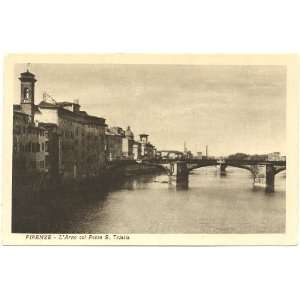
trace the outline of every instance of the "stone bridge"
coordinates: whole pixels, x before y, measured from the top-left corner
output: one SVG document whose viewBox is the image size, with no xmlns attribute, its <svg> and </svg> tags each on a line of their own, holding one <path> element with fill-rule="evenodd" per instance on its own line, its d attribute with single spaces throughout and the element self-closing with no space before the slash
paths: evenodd
<svg viewBox="0 0 300 300">
<path fill-rule="evenodd" d="M 219 166 L 220 170 L 220 175 L 225 177 L 226 173 L 226 168 L 229 166 L 248 170 L 251 174 L 253 179 L 253 186 L 260 186 L 265 188 L 266 192 L 274 192 L 275 175 L 284 170 L 286 170 L 286 161 L 266 161 L 244 160 L 221 160 L 211 159 L 207 160 L 201 159 L 191 159 L 189 160 L 170 160 L 152 161 L 151 164 L 155 164 L 163 167 L 167 171 L 168 175 L 176 177 L 176 183 L 183 186 L 188 184 L 188 180 L 189 172 L 195 169 L 211 166 Z"/>
</svg>

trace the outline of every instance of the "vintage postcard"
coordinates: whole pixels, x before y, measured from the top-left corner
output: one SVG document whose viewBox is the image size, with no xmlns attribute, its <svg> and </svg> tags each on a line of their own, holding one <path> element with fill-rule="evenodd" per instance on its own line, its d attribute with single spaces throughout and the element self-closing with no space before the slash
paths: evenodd
<svg viewBox="0 0 300 300">
<path fill-rule="evenodd" d="M 2 243 L 9 245 L 293 245 L 297 243 L 298 180 L 298 106 L 297 101 L 298 59 L 296 55 L 139 55 L 119 54 L 105 55 L 85 54 L 59 55 L 16 54 L 5 57 L 4 162 L 5 172 L 2 211 L 3 218 Z"/>
</svg>

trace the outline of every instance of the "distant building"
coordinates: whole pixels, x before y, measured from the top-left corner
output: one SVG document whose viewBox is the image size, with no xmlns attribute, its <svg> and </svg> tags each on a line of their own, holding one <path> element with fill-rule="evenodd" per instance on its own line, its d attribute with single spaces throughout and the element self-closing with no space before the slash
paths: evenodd
<svg viewBox="0 0 300 300">
<path fill-rule="evenodd" d="M 193 156 L 192 152 L 188 150 L 185 154 L 185 158 L 188 159 L 194 158 L 193 157 Z"/>
<path fill-rule="evenodd" d="M 189 159 L 193 157 L 192 152 L 189 150 L 188 149 L 185 141 L 184 143 L 184 148 L 183 155 L 184 153 L 184 158 Z"/>
<path fill-rule="evenodd" d="M 196 157 L 194 158 L 201 159 L 203 158 L 203 156 L 202 152 L 197 152 Z"/>
<path fill-rule="evenodd" d="M 185 155 L 183 152 L 175 150 L 161 150 L 159 152 L 160 154 L 160 158 L 163 159 L 182 159 L 186 156 Z"/>
<path fill-rule="evenodd" d="M 106 130 L 107 148 L 107 159 L 110 160 L 120 159 L 131 160 L 137 160 L 141 158 L 141 142 L 134 141 L 134 134 L 129 125 L 125 131 L 120 127 L 111 127 Z"/>
<path fill-rule="evenodd" d="M 134 141 L 134 135 L 130 127 L 129 125 L 125 131 L 123 141 L 123 158 L 129 159 L 133 159 L 134 157 L 133 151 Z"/>
<path fill-rule="evenodd" d="M 155 154 L 155 158 L 159 160 L 162 158 L 162 154 L 160 150 L 156 150 Z"/>
<path fill-rule="evenodd" d="M 281 159 L 281 157 L 280 152 L 271 152 L 273 153 L 269 153 L 268 156 L 268 161 L 280 161 Z"/>
<path fill-rule="evenodd" d="M 141 158 L 146 159 L 151 159 L 155 158 L 155 153 L 156 149 L 155 148 L 148 140 L 149 135 L 147 134 L 140 134 L 141 152 Z"/>
<path fill-rule="evenodd" d="M 140 142 L 136 141 L 134 141 L 133 146 L 133 156 L 134 160 L 139 160 L 141 158 L 141 154 L 142 144 Z"/>
</svg>

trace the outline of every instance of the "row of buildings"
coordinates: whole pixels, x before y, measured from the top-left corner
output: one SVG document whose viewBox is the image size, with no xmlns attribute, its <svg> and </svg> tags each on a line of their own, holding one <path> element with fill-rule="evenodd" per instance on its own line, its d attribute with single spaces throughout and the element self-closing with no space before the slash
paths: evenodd
<svg viewBox="0 0 300 300">
<path fill-rule="evenodd" d="M 149 135 L 145 134 L 139 134 L 139 140 L 136 141 L 134 138 L 134 134 L 129 126 L 124 130 L 120 127 L 107 127 L 105 132 L 106 138 L 106 157 L 108 161 L 124 159 L 138 160 L 143 159 L 151 159 L 155 157 L 156 153 L 156 149 L 148 140 Z"/>
<path fill-rule="evenodd" d="M 65 178 L 84 178 L 100 174 L 106 167 L 109 161 L 120 160 L 131 160 L 152 159 L 155 155 L 156 149 L 148 140 L 148 134 L 141 134 L 138 141 L 134 140 L 134 135 L 129 126 L 125 131 L 119 127 L 108 127 L 104 118 L 93 116 L 82 110 L 78 101 L 70 102 L 64 101 L 58 102 L 45 93 L 41 102 L 36 105 L 34 96 L 36 79 L 34 74 L 27 71 L 20 74 L 21 90 L 20 104 L 14 105 L 13 114 L 13 171 L 14 176 L 36 171 L 47 172 L 53 175 L 61 175 Z"/>
</svg>

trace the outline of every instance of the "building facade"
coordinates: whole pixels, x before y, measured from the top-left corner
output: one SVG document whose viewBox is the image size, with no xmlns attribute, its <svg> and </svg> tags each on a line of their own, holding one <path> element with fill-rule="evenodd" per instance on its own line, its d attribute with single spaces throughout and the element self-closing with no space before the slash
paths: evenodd
<svg viewBox="0 0 300 300">
<path fill-rule="evenodd" d="M 141 152 L 141 158 L 144 159 L 151 159 L 155 158 L 156 154 L 156 150 L 155 148 L 148 140 L 149 135 L 147 134 L 140 134 Z"/>
<path fill-rule="evenodd" d="M 19 174 L 39 171 L 40 172 L 47 171 L 46 166 L 46 158 L 48 154 L 47 152 L 46 145 L 48 141 L 47 130 L 41 126 L 37 126 L 32 122 L 32 118 L 27 114 L 21 111 L 14 110 L 13 114 L 13 172 Z"/>
<path fill-rule="evenodd" d="M 133 144 L 133 159 L 136 160 L 140 160 L 141 158 L 141 153 L 142 149 L 141 151 L 142 148 L 141 143 L 138 141 L 134 141 Z"/>
<path fill-rule="evenodd" d="M 123 155 L 122 147 L 123 145 L 124 132 L 122 128 L 116 127 L 112 128 L 106 128 L 106 157 L 107 161 L 111 161 L 118 160 L 122 159 Z"/>
<path fill-rule="evenodd" d="M 14 105 L 14 136 L 13 165 L 28 171 L 28 165 L 33 166 L 38 170 L 42 170 L 46 172 L 50 172 L 54 175 L 60 175 L 64 178 L 83 178 L 95 176 L 99 174 L 103 171 L 106 162 L 105 153 L 105 127 L 106 129 L 105 119 L 89 115 L 85 111 L 81 111 L 78 101 L 70 102 L 57 102 L 51 98 L 44 96 L 43 100 L 36 106 L 34 102 L 35 84 L 36 82 L 35 75 L 28 71 L 21 74 L 20 78 L 21 84 L 21 94 L 20 105 Z"/>
<path fill-rule="evenodd" d="M 85 111 L 81 111 L 79 103 L 65 102 L 48 102 L 44 100 L 38 106 L 39 111 L 36 115 L 36 121 L 43 124 L 45 123 L 54 125 L 53 128 L 56 128 L 57 144 L 56 146 L 59 153 L 59 163 L 57 167 L 60 174 L 66 178 L 83 178 L 96 176 L 104 169 L 105 165 L 105 119 L 88 115 Z"/>
<path fill-rule="evenodd" d="M 107 128 L 106 133 L 106 143 L 107 143 L 106 147 L 107 159 L 110 160 L 115 160 L 119 159 L 126 160 L 131 160 L 138 159 L 138 155 L 134 155 L 134 144 L 136 143 L 134 140 L 134 135 L 129 125 L 126 130 L 125 130 L 120 127 L 113 127 Z"/>
<path fill-rule="evenodd" d="M 124 131 L 123 146 L 122 145 L 123 157 L 125 159 L 134 159 L 133 149 L 134 141 L 134 134 L 131 129 L 129 125 L 125 131 Z"/>
<path fill-rule="evenodd" d="M 48 155 L 46 147 L 48 140 L 47 130 L 42 126 L 35 122 L 34 116 L 37 109 L 34 103 L 34 91 L 36 79 L 34 74 L 30 73 L 28 70 L 20 75 L 19 79 L 21 83 L 20 101 L 20 105 L 14 105 L 13 110 L 13 171 L 15 175 L 20 175 L 24 173 L 39 172 L 47 172 L 46 163 L 46 159 Z"/>
</svg>

